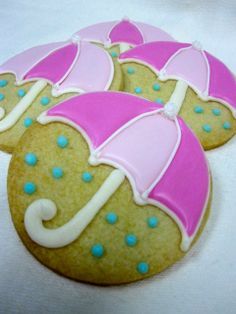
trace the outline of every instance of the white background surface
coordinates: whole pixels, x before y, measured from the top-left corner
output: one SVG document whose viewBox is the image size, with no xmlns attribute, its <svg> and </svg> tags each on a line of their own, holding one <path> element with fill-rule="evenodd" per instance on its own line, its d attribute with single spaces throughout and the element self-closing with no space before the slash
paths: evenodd
<svg viewBox="0 0 236 314">
<path fill-rule="evenodd" d="M 160 275 L 145 281 L 124 286 L 104 288 L 82 284 L 60 277 L 37 262 L 23 246 L 14 229 L 11 221 L 7 202 L 6 179 L 10 156 L 0 152 L 0 313 L 81 313 L 128 314 L 171 313 L 205 313 L 236 313 L 236 252 L 235 248 L 236 238 L 236 167 L 235 163 L 236 149 L 236 137 L 223 147 L 207 153 L 212 171 L 214 184 L 211 216 L 201 239 L 184 260 Z M 65 39 L 80 28 L 97 22 L 122 18 L 125 15 L 133 19 L 147 22 L 160 27 L 172 34 L 177 40 L 184 41 L 200 40 L 204 48 L 221 59 L 236 72 L 236 0 L 221 1 L 187 0 L 180 1 L 136 0 L 81 1 L 51 0 L 44 1 L 0 0 L 0 63 L 18 52 L 35 45 Z"/>
</svg>

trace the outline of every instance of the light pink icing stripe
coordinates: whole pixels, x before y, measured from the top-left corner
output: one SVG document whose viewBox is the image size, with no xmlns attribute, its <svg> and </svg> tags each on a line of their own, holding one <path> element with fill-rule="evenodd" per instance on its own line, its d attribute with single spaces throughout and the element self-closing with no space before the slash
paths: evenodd
<svg viewBox="0 0 236 314">
<path fill-rule="evenodd" d="M 181 222 L 190 238 L 195 232 L 198 226 L 206 202 L 209 189 L 209 176 L 208 167 L 204 153 L 197 139 L 181 119 L 179 119 L 179 122 L 182 134 L 181 142 L 174 159 L 173 160 L 165 174 L 149 195 L 150 198 L 163 204 L 168 208 L 171 209 Z"/>
</svg>

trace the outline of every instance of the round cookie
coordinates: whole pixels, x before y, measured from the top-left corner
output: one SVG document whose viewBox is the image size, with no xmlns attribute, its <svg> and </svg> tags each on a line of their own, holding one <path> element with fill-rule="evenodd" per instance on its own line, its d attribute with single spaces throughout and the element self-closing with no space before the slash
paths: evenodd
<svg viewBox="0 0 236 314">
<path fill-rule="evenodd" d="M 8 179 L 8 196 L 13 222 L 22 240 L 31 253 L 42 263 L 56 272 L 76 280 L 105 285 L 126 283 L 138 280 L 157 274 L 184 256 L 201 233 L 207 219 L 210 199 L 210 178 L 208 166 L 202 149 L 198 141 L 182 120 L 174 116 L 170 108 L 163 110 L 161 106 L 147 100 L 124 93 L 112 92 L 102 92 L 81 95 L 71 98 L 42 114 L 34 125 L 21 138 L 10 163 Z"/>
<path fill-rule="evenodd" d="M 124 83 L 124 91 L 129 92 L 154 101 L 160 104 L 174 103 L 179 114 L 193 130 L 199 139 L 205 150 L 211 149 L 224 144 L 236 134 L 236 121 L 235 117 L 236 107 L 236 82 L 234 76 L 223 63 L 202 49 L 197 42 L 192 45 L 174 42 L 157 42 L 146 44 L 135 48 L 122 54 L 119 59 L 122 64 Z"/>
<path fill-rule="evenodd" d="M 0 66 L 0 149 L 9 152 L 13 151 L 19 139 L 28 127 L 32 125 L 38 115 L 44 111 L 67 98 L 79 93 L 88 92 L 99 90 L 118 90 L 122 89 L 122 74 L 120 66 L 114 58 L 106 51 L 98 46 L 85 41 L 81 41 L 76 37 L 72 37 L 72 41 L 53 43 L 32 48 L 10 59 Z M 115 46 L 112 51 L 116 50 Z"/>
</svg>

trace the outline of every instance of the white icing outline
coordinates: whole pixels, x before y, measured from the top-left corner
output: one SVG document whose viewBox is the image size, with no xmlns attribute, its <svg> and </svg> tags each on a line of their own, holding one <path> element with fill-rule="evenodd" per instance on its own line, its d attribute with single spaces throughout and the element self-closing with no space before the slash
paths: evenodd
<svg viewBox="0 0 236 314">
<path fill-rule="evenodd" d="M 165 80 L 163 77 L 160 77 L 160 73 L 162 69 L 159 71 L 153 66 L 146 62 L 137 58 L 129 58 L 123 59 L 117 58 L 117 61 L 121 64 L 132 62 L 143 65 L 149 68 L 153 72 L 155 73 L 160 80 L 161 81 L 174 80 L 178 81 L 181 80 L 187 83 L 197 95 L 201 100 L 206 102 L 209 101 L 215 101 L 227 107 L 231 112 L 234 118 L 236 118 L 236 108 L 235 108 L 230 104 L 224 100 L 220 98 L 215 97 L 208 95 L 206 96 L 193 85 L 186 80 L 177 76 L 173 75 L 171 75 L 165 76 Z M 209 65 L 207 61 L 208 67 Z M 204 55 L 206 58 L 205 54 Z M 209 90 L 209 85 L 208 88 Z"/>
</svg>

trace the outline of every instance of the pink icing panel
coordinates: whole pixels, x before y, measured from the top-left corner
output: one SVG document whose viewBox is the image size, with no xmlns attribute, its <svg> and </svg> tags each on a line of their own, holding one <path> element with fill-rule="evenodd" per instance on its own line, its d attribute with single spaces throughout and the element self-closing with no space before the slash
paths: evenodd
<svg viewBox="0 0 236 314">
<path fill-rule="evenodd" d="M 135 59 L 135 60 L 143 62 L 153 67 L 155 70 L 160 71 L 173 54 L 179 50 L 179 49 L 191 46 L 190 44 L 185 44 L 174 42 L 152 42 L 150 43 L 145 44 L 136 47 L 123 53 L 119 56 L 119 59 L 123 61 L 127 59 Z"/>
<path fill-rule="evenodd" d="M 211 69 L 211 77 L 209 89 L 209 94 L 213 97 L 224 100 L 234 108 L 236 108 L 236 80 L 234 76 L 230 70 L 219 60 L 211 55 L 209 53 L 205 52 Z"/>
<path fill-rule="evenodd" d="M 32 48 L 29 49 L 13 57 L 0 66 L 0 73 L 7 73 L 5 72 L 14 73 L 15 75 L 17 80 L 23 80 L 25 73 L 27 73 L 32 67 L 49 54 L 55 50 L 61 48 L 67 44 L 64 42 L 58 42 L 56 43 L 52 43 L 39 46 Z"/>
<path fill-rule="evenodd" d="M 139 45 L 145 42 L 144 41 L 142 34 L 135 24 L 131 22 L 124 20 L 117 24 L 113 27 L 109 34 L 109 38 L 110 38 L 112 43 L 118 43 L 123 42 L 134 45 Z"/>
<path fill-rule="evenodd" d="M 78 48 L 76 44 L 71 43 L 59 49 L 54 51 L 45 58 L 37 63 L 24 77 L 26 79 L 31 79 L 35 78 L 48 80 L 54 84 L 60 81 L 70 68 L 76 56 Z"/>
<path fill-rule="evenodd" d="M 156 27 L 148 24 L 139 22 L 135 22 L 135 23 L 139 29 L 140 29 L 143 36 L 144 40 L 145 43 L 155 41 L 175 41 L 175 39 L 167 33 L 159 28 Z"/>
<path fill-rule="evenodd" d="M 159 113 L 155 113 L 155 114 L 143 117 L 130 125 L 109 142 L 101 151 L 99 158 L 105 158 L 106 160 L 110 160 L 122 166 L 122 168 L 126 170 L 135 182 L 135 185 L 139 193 L 141 194 L 147 190 L 159 176 L 169 159 L 177 143 L 178 137 L 178 132 L 177 127 L 174 121 L 164 117 Z"/>
<path fill-rule="evenodd" d="M 76 34 L 80 36 L 82 40 L 88 40 L 92 41 L 92 40 L 103 43 L 109 40 L 109 38 L 108 36 L 110 31 L 117 22 L 115 21 L 111 22 L 108 22 L 100 23 L 90 26 L 87 27 L 77 32 Z"/>
<path fill-rule="evenodd" d="M 209 73 L 207 65 L 207 61 L 202 52 L 192 47 L 189 47 L 179 51 L 168 63 L 165 67 L 167 77 L 168 76 L 177 76 L 177 77 L 187 81 L 191 85 L 198 89 L 201 93 L 208 89 L 208 83 Z"/>
<path fill-rule="evenodd" d="M 174 159 L 165 174 L 149 195 L 150 198 L 159 202 L 171 210 L 182 224 L 188 236 L 191 237 L 196 231 L 203 212 L 209 188 L 209 176 L 207 163 L 203 151 L 200 146 L 198 141 L 182 120 L 180 118 L 179 120 L 182 136 L 180 145 Z"/>
<path fill-rule="evenodd" d="M 65 101 L 47 111 L 47 116 L 60 117 L 65 118 L 82 128 L 90 139 L 92 144 L 93 148 L 100 146 L 103 142 L 117 130 L 130 120 L 143 113 L 152 111 L 162 107 L 157 105 L 157 104 L 135 96 L 123 93 L 113 92 L 95 92 L 93 93 L 80 95 Z"/>
<path fill-rule="evenodd" d="M 59 89 L 60 92 L 64 92 L 69 91 L 72 89 L 80 91 L 81 90 L 87 92 L 102 90 L 108 89 L 112 76 L 114 70 L 112 61 L 110 60 L 110 56 L 101 48 L 95 45 L 88 42 L 81 42 L 80 47 L 80 52 L 79 57 L 76 62 L 71 71 L 64 81 L 60 84 Z"/>
</svg>

